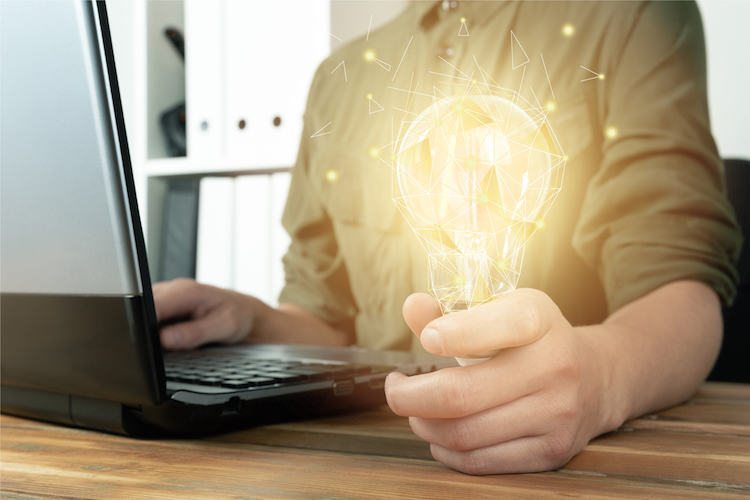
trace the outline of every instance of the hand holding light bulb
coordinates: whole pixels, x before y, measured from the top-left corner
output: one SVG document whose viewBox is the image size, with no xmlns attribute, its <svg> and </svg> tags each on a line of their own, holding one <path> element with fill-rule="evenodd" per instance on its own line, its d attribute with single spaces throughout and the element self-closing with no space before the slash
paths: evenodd
<svg viewBox="0 0 750 500">
<path fill-rule="evenodd" d="M 413 121 L 399 143 L 395 158 L 394 199 L 427 252 L 430 269 L 430 290 L 439 301 L 444 314 L 468 310 L 502 296 L 515 289 L 518 282 L 525 245 L 554 200 L 561 187 L 564 159 L 546 121 L 543 108 L 533 108 L 515 92 L 493 87 L 476 85 L 475 92 L 436 101 Z M 463 365 L 484 361 L 494 353 L 485 353 L 456 359 Z"/>
</svg>

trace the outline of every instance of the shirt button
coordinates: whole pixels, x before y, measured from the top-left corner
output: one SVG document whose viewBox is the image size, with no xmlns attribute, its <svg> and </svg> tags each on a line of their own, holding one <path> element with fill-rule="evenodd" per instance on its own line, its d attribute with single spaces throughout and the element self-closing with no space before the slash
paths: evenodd
<svg viewBox="0 0 750 500">
<path fill-rule="evenodd" d="M 446 11 L 457 8 L 458 4 L 456 0 L 444 0 L 442 3 L 442 7 L 444 11 Z"/>
<path fill-rule="evenodd" d="M 441 45 L 436 48 L 436 55 L 445 58 L 450 58 L 454 53 L 454 49 L 452 46 L 446 45 Z"/>
</svg>

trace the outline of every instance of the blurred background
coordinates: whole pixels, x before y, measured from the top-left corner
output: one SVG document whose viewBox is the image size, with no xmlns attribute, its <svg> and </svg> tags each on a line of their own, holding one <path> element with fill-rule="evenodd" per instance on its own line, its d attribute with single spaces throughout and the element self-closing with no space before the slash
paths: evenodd
<svg viewBox="0 0 750 500">
<path fill-rule="evenodd" d="M 408 0 L 276 0 L 264 2 L 245 0 L 109 0 L 107 4 L 139 201 L 149 252 L 149 263 L 154 281 L 184 276 L 250 293 L 274 305 L 284 279 L 280 261 L 289 241 L 279 222 L 289 184 L 289 170 L 296 157 L 307 93 L 315 68 L 332 50 L 388 22 L 408 5 Z M 709 101 L 714 135 L 723 158 L 750 158 L 750 31 L 750 0 L 697 0 L 703 17 L 708 57 Z"/>
</svg>

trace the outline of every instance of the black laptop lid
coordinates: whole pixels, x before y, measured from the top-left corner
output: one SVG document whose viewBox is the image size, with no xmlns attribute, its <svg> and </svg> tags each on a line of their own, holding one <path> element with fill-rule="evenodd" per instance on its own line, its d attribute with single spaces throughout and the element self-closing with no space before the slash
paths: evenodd
<svg viewBox="0 0 750 500">
<path fill-rule="evenodd" d="M 0 2 L 0 122 L 0 174 L 2 181 L 0 188 L 0 257 L 2 385 L 138 404 L 158 404 L 166 398 L 162 362 L 142 234 L 136 203 L 105 5 L 79 0 L 36 2 Z"/>
</svg>

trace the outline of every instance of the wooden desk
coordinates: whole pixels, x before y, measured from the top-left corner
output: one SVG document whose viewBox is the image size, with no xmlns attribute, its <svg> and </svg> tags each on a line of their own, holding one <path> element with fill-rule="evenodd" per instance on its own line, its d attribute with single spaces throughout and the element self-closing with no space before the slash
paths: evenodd
<svg viewBox="0 0 750 500">
<path fill-rule="evenodd" d="M 1 416 L 0 499 L 213 499 L 308 498 L 471 499 L 478 498 L 541 499 L 567 497 L 605 499 L 637 498 L 728 499 L 750 496 L 750 385 L 705 383 L 691 400 L 680 406 L 629 422 L 617 431 L 598 438 L 562 469 L 538 474 L 472 477 L 451 470 L 432 460 L 428 445 L 412 434 L 406 419 L 393 415 L 387 407 L 361 413 L 311 421 L 266 426 L 195 440 L 142 440 L 62 427 L 6 416 Z"/>
</svg>

